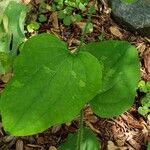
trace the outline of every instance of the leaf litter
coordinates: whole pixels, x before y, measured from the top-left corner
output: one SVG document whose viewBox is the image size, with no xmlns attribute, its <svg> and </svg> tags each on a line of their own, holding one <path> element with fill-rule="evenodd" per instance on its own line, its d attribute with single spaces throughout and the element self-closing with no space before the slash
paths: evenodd
<svg viewBox="0 0 150 150">
<path fill-rule="evenodd" d="M 143 117 L 138 114 L 137 109 L 140 104 L 140 94 L 138 94 L 136 98 L 133 106 L 126 112 L 118 117 L 111 119 L 99 118 L 92 112 L 90 107 L 88 106 L 85 107 L 84 115 L 85 125 L 92 129 L 96 133 L 98 138 L 102 142 L 101 149 L 104 150 L 106 149 L 111 150 L 142 150 L 146 149 L 145 145 L 150 141 L 150 123 L 147 119 Z M 140 35 L 134 34 L 126 30 L 113 21 L 110 14 L 111 11 L 107 4 L 104 0 L 100 0 L 97 4 L 97 9 L 96 13 L 92 16 L 93 30 L 88 36 L 86 36 L 85 42 L 98 41 L 112 39 L 126 40 L 135 45 L 138 51 L 141 62 L 141 78 L 146 81 L 150 81 L 150 39 L 146 37 L 141 37 Z M 74 133 L 79 126 L 79 118 L 78 118 L 69 123 L 54 127 L 49 129 L 44 132 L 37 135 L 24 137 L 12 137 L 8 135 L 4 131 L 0 123 L 0 149 L 5 150 L 23 150 L 21 149 L 30 150 L 55 150 L 64 142 L 67 137 L 69 133 Z M 59 37 L 68 43 L 70 50 L 72 50 L 80 44 L 80 40 L 82 29 L 81 25 L 73 24 L 69 27 L 65 27 L 58 19 L 56 14 L 45 13 L 45 15 L 48 19 L 48 21 L 42 24 L 39 29 L 37 33 L 45 32 L 47 31 Z M 9 73 L 0 77 L 0 93 L 2 92 L 12 75 L 13 74 Z M 36 11 L 35 7 L 38 7 L 39 0 L 35 0 L 30 2 L 30 0 L 22 0 L 23 3 L 31 5 L 33 12 Z M 83 19 L 83 25 L 86 21 L 86 16 L 87 12 L 86 11 L 82 14 L 85 19 Z M 31 34 L 27 32 L 27 36 L 31 36 Z M 32 13 L 27 14 L 31 17 Z M 85 84 L 79 83 L 83 86 Z M 89 4 L 92 3 L 92 0 L 91 0 Z M 50 2 L 49 0 L 46 2 Z"/>
</svg>

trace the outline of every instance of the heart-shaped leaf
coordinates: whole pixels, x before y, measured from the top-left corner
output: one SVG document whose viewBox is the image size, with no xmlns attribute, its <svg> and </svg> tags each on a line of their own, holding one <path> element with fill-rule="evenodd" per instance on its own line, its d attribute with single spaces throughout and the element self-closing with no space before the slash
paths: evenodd
<svg viewBox="0 0 150 150">
<path fill-rule="evenodd" d="M 83 139 L 81 143 L 80 148 L 82 150 L 100 150 L 100 144 L 97 139 L 95 135 L 92 131 L 87 128 L 83 128 Z M 60 150 L 77 150 L 77 144 L 78 136 L 78 132 L 77 132 L 73 134 L 71 134 L 69 135 L 66 142 L 58 149 Z"/>
<path fill-rule="evenodd" d="M 65 44 L 55 37 L 51 35 L 47 34 L 41 34 L 30 39 L 25 43 L 20 55 L 16 59 L 14 66 L 14 75 L 7 85 L 5 90 L 1 97 L 1 110 L 3 125 L 5 130 L 11 134 L 18 136 L 35 134 L 44 130 L 51 126 L 58 124 L 67 122 L 73 119 L 79 113 L 83 106 L 93 98 L 98 92 L 100 88 L 101 84 L 101 67 L 98 60 L 88 52 L 80 52 L 77 54 L 71 54 L 68 50 Z"/>
<path fill-rule="evenodd" d="M 135 47 L 124 41 L 103 41 L 105 42 L 97 43 L 92 43 L 85 46 L 85 50 L 89 52 L 93 55 L 103 64 L 102 87 L 102 88 L 99 94 L 91 101 L 91 105 L 93 109 L 96 114 L 102 117 L 111 117 L 116 116 L 122 113 L 128 109 L 133 103 L 135 96 L 137 87 L 140 77 L 140 66 L 137 51 Z"/>
</svg>

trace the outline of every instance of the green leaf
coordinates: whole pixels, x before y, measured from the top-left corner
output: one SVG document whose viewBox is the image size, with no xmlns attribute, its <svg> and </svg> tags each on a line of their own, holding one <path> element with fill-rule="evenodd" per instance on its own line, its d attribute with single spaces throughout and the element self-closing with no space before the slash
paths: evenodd
<svg viewBox="0 0 150 150">
<path fill-rule="evenodd" d="M 80 22 L 82 19 L 81 15 L 77 14 L 74 16 L 73 15 L 74 22 Z"/>
<path fill-rule="evenodd" d="M 85 46 L 85 50 L 89 52 L 97 58 L 104 66 L 103 68 L 102 89 L 96 97 L 91 101 L 91 105 L 94 112 L 98 115 L 102 117 L 111 117 L 119 115 L 128 109 L 133 104 L 136 92 L 137 87 L 140 77 L 140 65 L 136 48 L 132 46 L 127 42 L 123 41 L 103 41 L 105 42 L 97 43 L 92 43 Z"/>
<path fill-rule="evenodd" d="M 33 22 L 29 22 L 31 23 L 27 25 L 27 28 L 28 32 L 34 32 L 34 31 L 39 29 L 40 27 L 40 23 L 39 23 L 35 21 L 31 21 Z"/>
<path fill-rule="evenodd" d="M 141 102 L 143 107 L 144 106 L 150 107 L 150 93 L 147 93 L 145 97 L 141 99 L 143 100 Z"/>
<path fill-rule="evenodd" d="M 80 2 L 79 5 L 79 10 L 80 8 L 83 12 L 85 9 L 85 5 Z"/>
<path fill-rule="evenodd" d="M 138 87 L 141 93 L 142 92 L 147 93 L 148 91 L 147 92 L 147 87 L 145 81 L 141 80 L 138 85 Z"/>
<path fill-rule="evenodd" d="M 145 115 L 149 112 L 149 108 L 145 106 L 141 107 L 139 107 L 138 110 L 139 113 L 144 116 Z"/>
<path fill-rule="evenodd" d="M 61 11 L 58 11 L 58 17 L 59 19 L 63 19 L 67 16 L 65 15 L 63 10 L 59 10 Z"/>
<path fill-rule="evenodd" d="M 8 63 L 12 63 L 12 61 L 7 60 L 7 64 L 3 65 L 3 60 L 6 58 L 2 58 L 2 53 L 6 56 L 6 54 L 9 58 L 12 57 L 14 58 L 16 56 L 18 48 L 21 42 L 23 42 L 24 38 L 25 38 L 24 33 L 24 21 L 26 13 L 26 7 L 23 5 L 14 1 L 8 0 L 0 2 L 0 11 L 1 9 L 0 16 L 0 50 L 1 54 L 0 59 L 0 74 L 4 74 L 11 68 L 9 67 L 13 65 Z"/>
<path fill-rule="evenodd" d="M 24 22 L 27 10 L 27 8 L 23 5 L 19 3 L 15 2 L 11 1 L 5 10 L 4 14 L 8 17 L 8 33 L 10 38 L 12 38 L 12 55 L 15 56 L 16 56 L 18 47 L 19 46 L 22 41 L 23 43 L 24 37 L 25 39 L 24 30 Z"/>
<path fill-rule="evenodd" d="M 93 32 L 93 24 L 91 23 L 89 23 L 87 27 L 86 33 L 90 33 Z"/>
<path fill-rule="evenodd" d="M 127 4 L 131 4 L 137 2 L 139 0 L 122 0 L 120 1 Z"/>
<path fill-rule="evenodd" d="M 80 111 L 84 105 L 92 99 L 98 92 L 101 86 L 101 67 L 97 59 L 88 52 L 81 52 L 77 54 L 71 54 L 64 43 L 58 39 L 54 36 L 47 34 L 40 34 L 42 35 L 35 36 L 31 38 L 25 43 L 20 55 L 16 59 L 14 65 L 14 75 L 10 81 L 7 85 L 4 92 L 1 97 L 1 111 L 4 129 L 10 134 L 18 136 L 35 134 L 44 130 L 51 126 L 71 121 Z"/>
<path fill-rule="evenodd" d="M 100 144 L 97 139 L 95 135 L 90 129 L 84 128 L 83 129 L 83 140 L 80 146 L 81 148 L 81 150 L 99 150 L 100 148 Z M 78 132 L 77 132 L 73 134 L 71 134 L 69 135 L 66 142 L 58 149 L 60 150 L 75 150 L 77 149 L 77 145 L 75 144 L 77 144 Z"/>
<path fill-rule="evenodd" d="M 46 2 L 45 2 L 42 0 L 39 4 L 39 11 L 38 9 L 39 13 L 46 13 L 47 11 L 47 6 Z"/>
<path fill-rule="evenodd" d="M 147 90 L 150 94 L 150 82 L 149 80 L 146 84 Z"/>
<path fill-rule="evenodd" d="M 0 11 L 1 9 L 0 13 L 0 17 L 4 15 L 3 14 L 9 3 L 13 1 L 17 1 L 15 0 L 0 0 Z"/>
<path fill-rule="evenodd" d="M 41 16 L 40 14 L 38 18 L 39 22 L 42 22 L 40 23 L 47 21 L 47 19 L 45 15 L 41 14 Z"/>
<path fill-rule="evenodd" d="M 56 5 L 53 3 L 52 2 L 51 9 L 49 9 L 53 12 L 56 11 Z"/>
<path fill-rule="evenodd" d="M 4 52 L 0 52 L 0 74 L 4 74 L 9 71 L 10 71 L 12 66 L 11 67 L 12 61 L 10 55 Z"/>
<path fill-rule="evenodd" d="M 69 26 L 71 23 L 71 16 L 66 16 L 63 20 L 64 25 Z"/>
<path fill-rule="evenodd" d="M 147 150 L 150 150 L 150 142 L 148 142 L 147 146 Z"/>
<path fill-rule="evenodd" d="M 63 11 L 65 12 L 63 13 L 69 16 L 70 14 L 71 16 L 73 12 L 73 8 L 71 7 L 66 7 Z"/>
</svg>

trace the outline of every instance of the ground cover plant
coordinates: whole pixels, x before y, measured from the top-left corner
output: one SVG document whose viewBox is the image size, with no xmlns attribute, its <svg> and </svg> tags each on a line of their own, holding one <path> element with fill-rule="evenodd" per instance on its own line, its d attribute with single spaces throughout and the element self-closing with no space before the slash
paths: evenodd
<svg viewBox="0 0 150 150">
<path fill-rule="evenodd" d="M 81 42 L 79 46 L 74 52 L 70 52 L 67 46 L 67 44 L 52 34 L 44 33 L 29 38 L 21 47 L 20 54 L 14 59 L 13 66 L 13 76 L 6 86 L 0 100 L 0 110 L 1 112 L 3 125 L 6 132 L 11 135 L 18 136 L 25 136 L 39 133 L 52 126 L 69 122 L 79 115 L 81 112 L 81 124 L 78 133 L 70 136 L 68 140 L 70 140 L 75 137 L 77 145 L 73 146 L 66 143 L 59 149 L 66 149 L 66 147 L 75 147 L 75 149 L 99 149 L 99 146 L 93 134 L 88 129 L 83 127 L 83 112 L 82 110 L 87 103 L 89 103 L 94 113 L 101 117 L 106 117 L 108 118 L 120 115 L 125 111 L 133 104 L 140 77 L 140 66 L 136 48 L 129 43 L 125 41 L 111 40 L 99 42 L 94 42 L 84 45 L 83 44 L 87 28 L 91 18 L 95 4 L 94 4 L 89 12 L 87 23 L 81 38 Z M 93 144 L 88 145 L 89 143 L 89 139 L 92 139 Z M 13 40 L 16 40 L 15 36 L 13 36 Z M 16 49 L 19 48 L 17 44 Z M 4 26 L 5 22 L 1 25 Z M 22 39 L 19 44 L 23 41 Z M 15 56 L 17 55 L 15 51 Z"/>
<path fill-rule="evenodd" d="M 24 30 L 24 20 L 26 15 L 27 9 L 25 6 L 15 2 L 16 1 L 10 1 L 9 0 L 1 2 L 0 9 L 1 9 L 0 16 L 0 56 L 1 59 L 0 64 L 0 74 L 3 74 L 11 70 L 12 66 L 12 62 L 14 58 L 15 58 L 17 54 L 17 50 L 21 42 L 23 42 L 24 37 L 25 39 Z M 15 14 L 13 13 L 15 10 Z"/>
<path fill-rule="evenodd" d="M 84 11 L 88 2 L 86 1 L 88 0 L 79 1 L 81 0 L 72 0 L 74 1 L 68 0 L 57 0 L 59 1 L 54 1 L 56 2 L 52 3 L 51 7 L 51 11 L 56 11 L 57 9 L 58 13 L 58 18 L 62 19 L 64 24 L 66 25 L 70 25 L 73 22 L 77 22 L 81 21 L 82 17 L 80 14 L 73 14 L 73 12 L 76 8 L 77 9 L 81 11 Z"/>
<path fill-rule="evenodd" d="M 141 100 L 142 106 L 139 107 L 138 110 L 139 113 L 144 116 L 147 116 L 148 120 L 150 120 L 150 114 L 149 116 L 150 109 L 149 111 L 150 103 L 150 82 L 144 83 L 146 82 L 142 80 L 142 81 L 139 82 L 139 90 L 144 93 L 144 96 L 142 98 L 142 102 Z"/>
</svg>

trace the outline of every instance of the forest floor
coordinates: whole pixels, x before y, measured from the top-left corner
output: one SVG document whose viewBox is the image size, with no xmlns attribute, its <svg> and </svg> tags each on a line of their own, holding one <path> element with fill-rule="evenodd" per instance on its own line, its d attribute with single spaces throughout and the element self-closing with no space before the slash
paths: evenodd
<svg viewBox="0 0 150 150">
<path fill-rule="evenodd" d="M 146 149 L 146 145 L 149 140 L 150 143 L 150 122 L 145 118 L 138 114 L 137 110 L 141 103 L 140 101 L 141 97 L 139 91 L 137 93 L 134 104 L 128 111 L 116 118 L 109 119 L 101 118 L 97 117 L 91 110 L 89 106 L 85 107 L 84 116 L 85 126 L 91 128 L 101 142 L 101 150 L 142 150 Z M 123 27 L 119 25 L 112 19 L 111 15 L 111 11 L 107 4 L 103 2 L 99 1 L 97 5 L 96 12 L 92 17 L 92 22 L 94 26 L 93 30 L 94 31 L 87 35 L 85 39 L 86 43 L 93 41 L 98 41 L 110 39 L 126 40 L 135 45 L 138 51 L 139 56 L 141 63 L 141 79 L 148 81 L 150 80 L 150 39 L 146 37 L 142 37 L 134 32 L 134 34 L 130 32 Z M 56 150 L 65 140 L 69 133 L 73 133 L 77 130 L 79 123 L 79 117 L 70 123 L 57 126 L 53 127 L 49 129 L 44 132 L 37 135 L 24 137 L 12 137 L 6 134 L 3 130 L 2 125 L 0 125 L 0 150 Z M 48 13 L 50 12 L 44 14 L 49 20 L 42 24 L 38 32 L 39 33 L 45 32 L 47 31 L 59 37 L 68 43 L 70 50 L 74 49 L 80 43 L 81 31 L 82 26 L 86 23 L 86 19 L 82 22 L 76 23 L 69 26 L 64 26 L 55 13 Z M 9 73 L 0 77 L 0 92 L 2 92 L 6 84 L 11 77 L 11 73 Z M 34 1 L 30 3 L 33 7 L 28 15 L 31 16 L 35 11 L 34 6 L 39 4 Z M 28 32 L 26 36 L 31 36 Z M 89 8 L 92 2 L 92 0 L 89 4 Z M 86 17 L 86 11 L 85 14 L 81 14 Z"/>
</svg>

